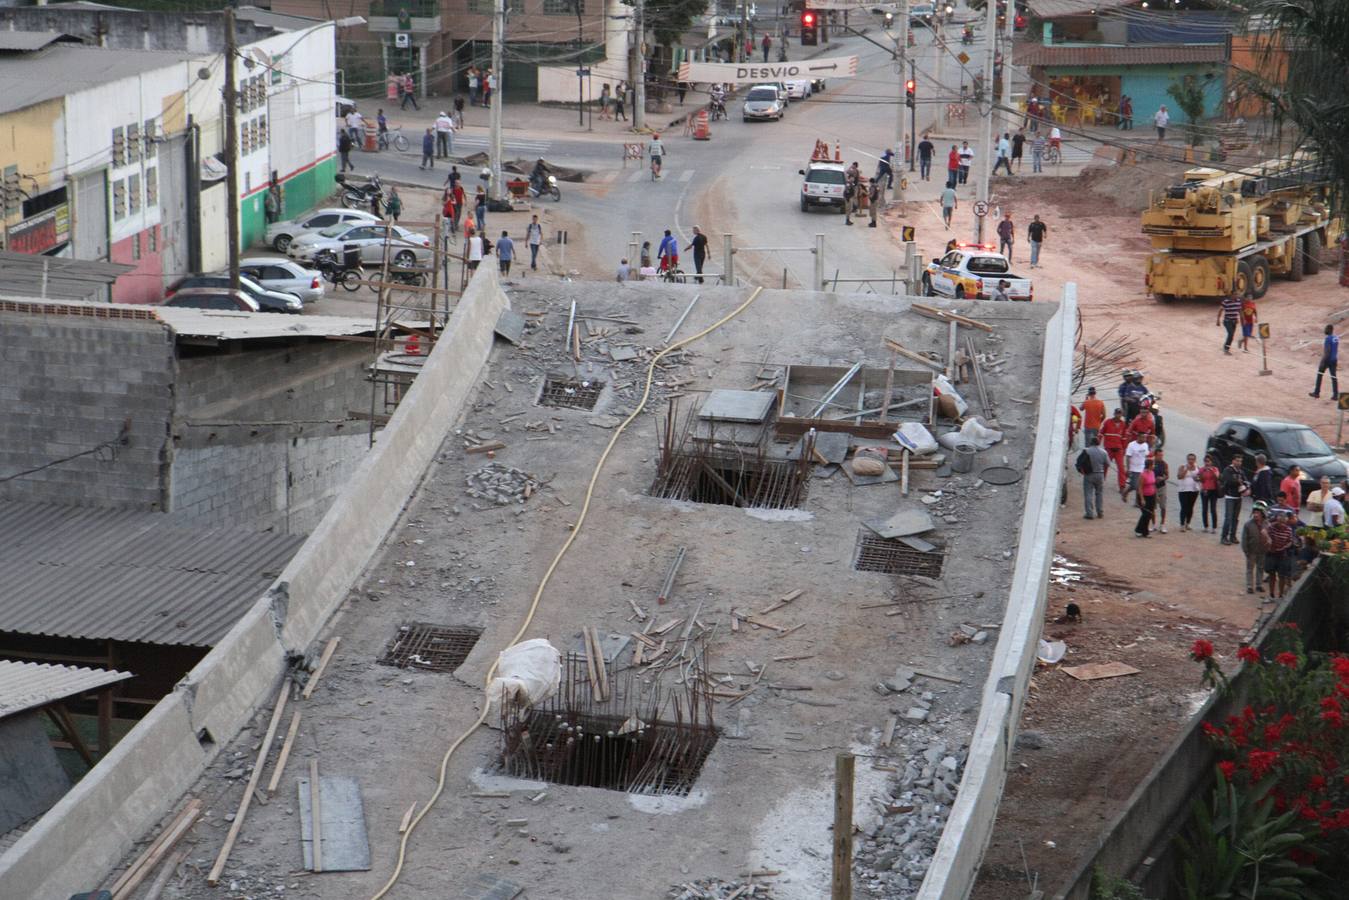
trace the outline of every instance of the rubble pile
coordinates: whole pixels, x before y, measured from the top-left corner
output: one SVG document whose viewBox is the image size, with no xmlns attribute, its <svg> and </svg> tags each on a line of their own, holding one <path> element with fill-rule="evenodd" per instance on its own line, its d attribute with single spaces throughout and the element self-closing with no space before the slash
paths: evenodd
<svg viewBox="0 0 1349 900">
<path fill-rule="evenodd" d="M 525 502 L 539 487 L 539 482 L 531 475 L 519 469 L 500 462 L 491 462 L 466 476 L 467 494 L 471 497 L 491 502 L 501 506 Z"/>
<path fill-rule="evenodd" d="M 748 881 L 728 881 L 712 878 L 673 885 L 666 896 L 672 900 L 747 900 L 770 900 L 773 896 L 770 885 Z"/>
</svg>

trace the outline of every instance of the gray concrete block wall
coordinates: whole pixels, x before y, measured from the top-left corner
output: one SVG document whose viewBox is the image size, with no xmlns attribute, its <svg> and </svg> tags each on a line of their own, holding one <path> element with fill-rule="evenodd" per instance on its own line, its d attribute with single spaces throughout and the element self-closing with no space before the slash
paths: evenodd
<svg viewBox="0 0 1349 900">
<path fill-rule="evenodd" d="M 235 351 L 182 357 L 178 364 L 179 399 L 176 414 L 187 421 L 248 421 L 257 422 L 334 420 L 345 418 L 350 411 L 369 409 L 371 386 L 364 373 L 372 358 L 369 344 L 326 340 L 286 346 L 253 346 Z"/>
<path fill-rule="evenodd" d="M 0 498 L 41 502 L 157 509 L 163 504 L 162 476 L 167 463 L 166 448 L 174 395 L 173 338 L 164 326 L 151 322 L 5 314 L 0 323 L 0 365 L 6 373 L 0 392 L 0 477 L 46 464 L 116 439 L 129 419 L 128 444 L 72 460 L 17 479 L 0 482 Z"/>
</svg>

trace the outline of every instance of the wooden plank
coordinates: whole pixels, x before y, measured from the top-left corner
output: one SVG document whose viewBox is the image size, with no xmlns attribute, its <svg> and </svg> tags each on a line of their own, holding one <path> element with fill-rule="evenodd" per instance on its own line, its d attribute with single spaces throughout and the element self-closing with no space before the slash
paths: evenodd
<svg viewBox="0 0 1349 900">
<path fill-rule="evenodd" d="M 414 801 L 409 807 L 402 817 L 398 830 L 399 835 L 407 832 L 413 815 L 418 804 Z"/>
<path fill-rule="evenodd" d="M 994 327 L 984 322 L 967 317 L 950 311 L 924 304 L 912 303 L 910 309 L 915 312 L 927 317 L 945 321 L 951 321 L 987 332 L 992 332 Z"/>
<path fill-rule="evenodd" d="M 322 829 L 321 806 L 321 789 L 318 758 L 311 758 L 309 765 L 309 782 L 311 817 L 311 839 L 312 871 L 318 873 L 323 871 L 322 860 Z"/>
<path fill-rule="evenodd" d="M 595 648 L 597 665 L 599 671 L 602 699 L 607 700 L 609 696 L 609 687 L 607 667 L 598 632 L 594 626 L 589 627 L 591 644 Z"/>
<path fill-rule="evenodd" d="M 301 711 L 297 708 L 294 712 L 275 766 L 267 787 L 266 792 L 269 795 L 275 792 L 292 749 L 301 718 Z"/>
<path fill-rule="evenodd" d="M 945 366 L 916 352 L 904 347 L 891 339 L 887 338 L 883 341 L 886 347 L 901 356 L 912 361 L 917 362 L 937 372 L 945 372 Z"/>
<path fill-rule="evenodd" d="M 852 900 L 853 794 L 855 767 L 855 757 L 849 753 L 841 753 L 836 756 L 834 806 L 832 887 L 831 900 Z"/>
<path fill-rule="evenodd" d="M 158 900 L 161 896 L 169 881 L 173 877 L 179 866 L 185 858 L 188 852 L 186 848 L 175 850 L 145 894 L 143 900 Z"/>
<path fill-rule="evenodd" d="M 56 703 L 43 707 L 48 716 L 63 734 L 68 742 L 90 769 L 96 765 L 96 761 L 84 743 L 62 703 Z"/>
<path fill-rule="evenodd" d="M 954 385 L 958 380 L 956 366 L 956 353 L 957 335 L 959 326 L 956 321 L 950 321 L 948 328 L 948 352 L 946 362 L 946 376 Z"/>
<path fill-rule="evenodd" d="M 908 449 L 901 450 L 901 492 L 903 497 L 908 497 L 910 492 L 909 488 L 910 482 L 910 458 L 911 454 Z"/>
<path fill-rule="evenodd" d="M 200 799 L 192 798 L 161 833 L 114 883 L 109 890 L 115 900 L 129 897 L 144 879 L 192 826 L 200 815 L 202 804 Z"/>
<path fill-rule="evenodd" d="M 882 747 L 886 748 L 891 747 L 898 722 L 897 717 L 891 716 L 887 721 L 881 743 Z"/>
<path fill-rule="evenodd" d="M 316 669 L 309 679 L 302 693 L 302 697 L 306 700 L 310 698 L 335 651 L 340 641 L 340 637 L 333 637 L 326 645 Z"/>
<path fill-rule="evenodd" d="M 1082 681 L 1086 681 L 1118 677 L 1139 674 L 1141 670 L 1122 662 L 1112 661 L 1101 663 L 1092 663 L 1062 668 L 1063 672 L 1073 678 Z"/>
<path fill-rule="evenodd" d="M 478 445 L 472 446 L 465 449 L 465 454 L 479 454 L 504 449 L 508 446 L 504 442 L 497 440 Z"/>
<path fill-rule="evenodd" d="M 256 788 L 260 780 L 271 745 L 276 733 L 290 693 L 290 682 L 288 678 L 283 680 L 275 707 L 239 806 L 224 843 L 207 877 L 208 884 L 214 887 L 218 884 L 225 864 L 242 827 Z"/>
<path fill-rule="evenodd" d="M 892 401 L 894 376 L 897 359 L 897 355 L 892 352 L 889 365 L 887 371 L 884 392 L 879 415 L 881 424 L 887 423 L 887 414 Z"/>
<path fill-rule="evenodd" d="M 588 629 L 583 625 L 583 642 L 585 651 L 588 679 L 590 683 L 592 697 L 597 700 L 602 699 L 595 657 L 595 651 L 590 642 Z"/>
</svg>

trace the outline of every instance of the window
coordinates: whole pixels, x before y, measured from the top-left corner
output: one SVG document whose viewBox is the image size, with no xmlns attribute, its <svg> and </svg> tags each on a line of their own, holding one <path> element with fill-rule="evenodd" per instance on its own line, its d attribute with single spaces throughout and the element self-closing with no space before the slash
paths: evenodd
<svg viewBox="0 0 1349 900">
<path fill-rule="evenodd" d="M 259 140 L 259 129 L 258 120 L 254 119 L 248 123 L 249 135 L 249 143 L 255 150 L 261 147 Z"/>
<path fill-rule="evenodd" d="M 17 165 L 12 165 L 5 168 L 3 174 L 4 210 L 6 214 L 11 214 L 20 208 L 22 204 L 22 193 L 20 189 L 20 180 Z"/>
<path fill-rule="evenodd" d="M 147 233 L 148 247 L 149 252 L 153 254 L 158 252 L 158 225 L 151 227 Z"/>
<path fill-rule="evenodd" d="M 337 214 L 322 214 L 311 218 L 305 223 L 305 227 L 313 229 L 326 228 L 336 224 L 340 220 Z"/>
<path fill-rule="evenodd" d="M 268 140 L 268 130 L 267 117 L 264 115 L 257 120 L 258 130 L 258 143 L 260 147 L 266 147 Z"/>
<path fill-rule="evenodd" d="M 544 14 L 553 15 L 576 15 L 578 6 L 580 13 L 584 14 L 584 0 L 544 0 L 543 5 L 543 10 Z"/>
<path fill-rule="evenodd" d="M 252 150 L 249 138 L 249 130 L 247 121 L 239 124 L 239 135 L 238 140 L 240 157 L 249 154 Z"/>
<path fill-rule="evenodd" d="M 127 156 L 129 161 L 139 161 L 141 154 L 141 142 L 139 125 L 133 124 L 126 127 L 125 143 Z"/>
<path fill-rule="evenodd" d="M 113 184 L 113 202 L 114 218 L 118 220 L 125 218 L 127 213 L 126 182 L 121 179 L 117 179 Z"/>
<path fill-rule="evenodd" d="M 114 166 L 122 166 L 126 164 L 126 149 L 124 131 L 123 127 L 113 128 L 112 135 L 112 162 Z"/>
<path fill-rule="evenodd" d="M 128 207 L 131 213 L 135 213 L 139 211 L 141 206 L 140 187 L 140 175 L 134 174 L 127 177 L 127 183 Z"/>
<path fill-rule="evenodd" d="M 149 160 L 155 158 L 156 154 L 156 145 L 155 141 L 156 131 L 156 125 L 154 119 L 148 119 L 143 123 L 144 135 L 144 159 Z"/>
<path fill-rule="evenodd" d="M 132 257 L 133 261 L 138 261 L 142 259 L 141 242 L 141 235 L 138 233 L 133 236 L 132 245 Z"/>
<path fill-rule="evenodd" d="M 468 0 L 468 12 L 473 13 L 487 15 L 491 15 L 493 11 L 493 5 L 492 0 Z"/>
<path fill-rule="evenodd" d="M 157 206 L 157 168 L 152 167 L 145 169 L 145 204 L 147 208 L 152 208 Z"/>
</svg>

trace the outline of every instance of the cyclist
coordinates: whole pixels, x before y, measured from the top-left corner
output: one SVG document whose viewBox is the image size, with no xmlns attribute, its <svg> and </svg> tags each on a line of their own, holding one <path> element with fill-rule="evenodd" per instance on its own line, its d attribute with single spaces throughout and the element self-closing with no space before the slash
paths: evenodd
<svg viewBox="0 0 1349 900">
<path fill-rule="evenodd" d="M 665 149 L 661 143 L 659 134 L 653 134 L 648 149 L 651 162 L 651 168 L 653 179 L 661 177 L 662 161 L 665 154 Z"/>
<path fill-rule="evenodd" d="M 1051 128 L 1049 140 L 1050 147 L 1055 151 L 1061 151 L 1062 138 L 1060 128 L 1056 125 Z"/>
<path fill-rule="evenodd" d="M 389 144 L 388 129 L 388 122 L 381 107 L 377 113 L 378 148 L 382 150 L 388 149 Z"/>
<path fill-rule="evenodd" d="M 669 229 L 666 229 L 658 249 L 658 257 L 660 261 L 659 272 L 665 273 L 676 269 L 678 264 L 678 243 Z"/>
</svg>

